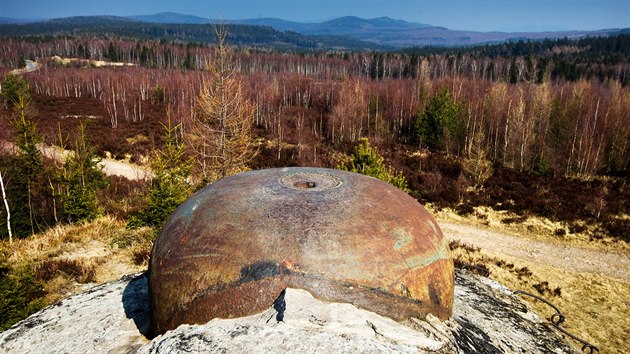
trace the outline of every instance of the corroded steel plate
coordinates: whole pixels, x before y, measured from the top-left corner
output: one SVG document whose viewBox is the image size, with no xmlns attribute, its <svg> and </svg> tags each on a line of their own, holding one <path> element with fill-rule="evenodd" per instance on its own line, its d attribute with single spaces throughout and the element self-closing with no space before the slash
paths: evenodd
<svg viewBox="0 0 630 354">
<path fill-rule="evenodd" d="M 416 200 L 389 184 L 368 176 L 343 171 L 318 168 L 285 168 L 247 172 L 223 179 L 201 190 L 186 201 L 170 216 L 155 242 L 151 255 L 149 277 L 153 331 L 157 335 L 185 323 L 204 323 L 214 318 L 234 318 L 252 314 L 268 308 L 286 287 L 306 289 L 321 300 L 350 303 L 397 320 L 431 313 L 444 320 L 451 315 L 453 298 L 453 265 L 443 236 L 436 222 Z"/>
</svg>

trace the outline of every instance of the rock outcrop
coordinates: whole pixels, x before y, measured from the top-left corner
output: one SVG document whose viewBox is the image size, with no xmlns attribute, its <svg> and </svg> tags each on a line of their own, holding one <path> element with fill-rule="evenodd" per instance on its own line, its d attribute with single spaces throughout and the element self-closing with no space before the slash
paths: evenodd
<svg viewBox="0 0 630 354">
<path fill-rule="evenodd" d="M 215 319 L 203 325 L 183 325 L 151 340 L 145 337 L 149 329 L 149 308 L 146 275 L 129 276 L 114 282 L 98 286 L 86 292 L 63 300 L 33 315 L 0 334 L 0 352 L 15 353 L 111 353 L 248 352 L 288 352 L 381 353 L 385 352 L 478 353 L 572 353 L 573 349 L 506 288 L 491 280 L 458 270 L 456 274 L 455 297 L 452 319 L 442 322 L 429 314 L 424 320 L 410 319 L 401 323 L 345 303 L 328 303 L 316 299 L 307 291 L 289 288 L 267 310 L 251 316 L 233 319 Z"/>
</svg>

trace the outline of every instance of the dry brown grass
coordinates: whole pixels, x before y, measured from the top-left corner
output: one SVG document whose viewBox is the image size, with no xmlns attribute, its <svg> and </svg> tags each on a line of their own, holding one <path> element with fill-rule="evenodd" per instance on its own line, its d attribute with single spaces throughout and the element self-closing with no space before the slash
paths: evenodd
<svg viewBox="0 0 630 354">
<path fill-rule="evenodd" d="M 630 327 L 630 283 L 621 279 L 585 272 L 581 273 L 542 264 L 534 259 L 517 259 L 492 250 L 469 247 L 457 247 L 452 253 L 454 258 L 464 262 L 487 267 L 491 277 L 514 291 L 523 290 L 543 297 L 558 307 L 566 317 L 563 328 L 598 347 L 601 353 L 630 353 L 630 343 L 628 336 Z M 527 238 L 554 244 L 575 246 L 581 248 L 625 254 L 630 253 L 630 244 L 611 237 L 594 237 L 596 226 L 580 223 L 581 230 L 577 230 L 562 222 L 556 222 L 540 217 L 522 217 L 506 211 L 498 211 L 485 207 L 475 207 L 472 215 L 462 217 L 450 208 L 437 210 L 429 204 L 428 209 L 439 220 L 472 225 L 498 232 L 518 235 Z M 542 302 L 526 297 L 522 297 L 542 317 L 547 319 L 555 312 Z M 579 353 L 581 347 L 578 343 L 567 337 L 568 342 L 574 344 Z M 628 216 L 622 215 L 618 218 L 624 218 Z"/>
<path fill-rule="evenodd" d="M 575 230 L 564 222 L 552 221 L 543 217 L 529 216 L 523 217 L 507 211 L 497 211 L 487 207 L 474 207 L 474 214 L 463 217 L 459 215 L 453 210 L 449 208 L 435 209 L 432 204 L 424 205 L 438 220 L 473 225 L 499 232 L 506 232 L 532 239 L 558 244 L 568 244 L 577 246 L 581 248 L 607 251 L 630 252 L 630 244 L 611 237 L 593 237 L 596 226 L 580 223 L 584 230 Z M 617 216 L 622 219 L 628 216 Z"/>
<path fill-rule="evenodd" d="M 79 259 L 55 258 L 53 259 L 47 259 L 38 264 L 36 268 L 36 277 L 44 281 L 49 281 L 61 275 L 74 279 L 80 283 L 89 283 L 95 281 L 95 269 L 102 260 L 98 258 L 95 263 L 94 259 Z"/>
<path fill-rule="evenodd" d="M 456 246 L 452 253 L 454 258 L 466 263 L 480 265 L 489 268 L 491 278 L 505 285 L 514 291 L 523 290 L 543 297 L 558 307 L 567 318 L 561 327 L 598 347 L 602 353 L 630 353 L 630 342 L 627 337 L 630 329 L 630 283 L 614 278 L 588 273 L 577 273 L 541 265 L 531 261 L 516 259 L 472 247 Z M 555 312 L 546 305 L 528 297 L 522 297 L 540 316 L 548 319 Z M 581 345 L 567 337 L 568 342 L 574 344 L 578 352 Z"/>
<path fill-rule="evenodd" d="M 0 242 L 0 250 L 12 265 L 30 264 L 45 282 L 46 300 L 50 303 L 82 291 L 96 283 L 110 281 L 127 274 L 146 270 L 151 244 L 152 229 L 128 230 L 123 223 L 111 217 L 102 217 L 93 222 L 81 225 L 58 226 L 42 234 L 10 244 L 6 241 Z M 599 347 L 602 353 L 630 353 L 630 342 L 626 339 L 630 328 L 630 283 L 609 277 L 586 273 L 582 274 L 541 265 L 531 261 L 512 258 L 485 250 L 481 250 L 461 245 L 453 250 L 453 256 L 463 262 L 482 265 L 490 271 L 490 277 L 514 290 L 525 290 L 545 297 L 562 310 L 567 319 L 562 327 Z M 500 221 L 513 216 L 499 213 L 495 215 L 485 210 L 477 210 L 477 217 L 465 221 L 497 229 L 521 233 L 528 237 L 554 242 L 567 242 L 582 245 L 589 242 L 587 236 L 569 234 L 560 239 L 552 233 L 557 224 L 527 219 L 522 225 L 506 224 Z M 547 318 L 553 313 L 545 304 L 523 297 L 542 317 Z M 628 246 L 620 243 L 610 244 L 595 242 L 591 247 L 603 249 L 629 250 Z M 455 213 L 441 211 L 435 213 L 439 219 L 462 221 Z"/>
<path fill-rule="evenodd" d="M 37 277 L 45 283 L 46 300 L 50 303 L 81 291 L 95 283 L 101 283 L 118 279 L 123 275 L 146 270 L 148 257 L 144 257 L 150 252 L 152 230 L 146 228 L 134 230 L 126 229 L 124 223 L 111 217 L 102 217 L 92 222 L 79 225 L 67 225 L 57 226 L 44 233 L 9 243 L 5 241 L 0 242 L 0 250 L 12 266 L 27 265 L 33 268 Z"/>
</svg>

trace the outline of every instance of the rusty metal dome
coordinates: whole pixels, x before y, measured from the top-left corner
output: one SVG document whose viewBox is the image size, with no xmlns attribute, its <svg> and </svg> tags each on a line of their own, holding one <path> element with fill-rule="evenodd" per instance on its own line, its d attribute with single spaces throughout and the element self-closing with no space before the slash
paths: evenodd
<svg viewBox="0 0 630 354">
<path fill-rule="evenodd" d="M 152 316 L 151 323 L 154 334 L 160 334 L 185 323 L 204 323 L 214 318 L 234 318 L 252 314 L 270 307 L 283 290 L 289 287 L 305 289 L 322 300 L 350 303 L 397 320 L 431 313 L 444 320 L 451 315 L 453 299 L 453 263 L 438 224 L 416 200 L 393 186 L 372 177 L 343 171 L 318 168 L 283 168 L 247 172 L 223 179 L 201 190 L 178 207 L 168 220 L 154 243 L 149 266 L 149 284 Z"/>
</svg>

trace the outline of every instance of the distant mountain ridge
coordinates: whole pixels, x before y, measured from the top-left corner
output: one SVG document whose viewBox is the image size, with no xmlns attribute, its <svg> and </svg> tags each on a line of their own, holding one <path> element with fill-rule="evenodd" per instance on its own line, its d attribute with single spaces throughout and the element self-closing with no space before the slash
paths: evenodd
<svg viewBox="0 0 630 354">
<path fill-rule="evenodd" d="M 35 22 L 39 20 L 27 19 L 12 18 L 4 17 L 0 17 L 0 24 L 21 24 Z"/>
<path fill-rule="evenodd" d="M 454 30 L 422 23 L 411 22 L 384 17 L 365 19 L 353 16 L 346 16 L 319 23 L 302 23 L 273 18 L 259 18 L 239 20 L 219 20 L 168 12 L 158 14 L 126 17 L 104 16 L 73 17 L 36 22 L 25 20 L 0 18 L 0 24 L 12 24 L 17 27 L 31 25 L 51 23 L 66 24 L 70 22 L 84 24 L 93 28 L 96 23 L 88 23 L 94 19 L 101 25 L 124 22 L 157 26 L 162 25 L 176 26 L 190 31 L 192 26 L 208 25 L 213 23 L 222 22 L 227 24 L 268 27 L 261 32 L 266 33 L 272 29 L 280 33 L 273 34 L 273 41 L 278 42 L 278 36 L 284 35 L 293 36 L 299 35 L 303 37 L 290 39 L 290 41 L 297 41 L 309 48 L 318 47 L 343 49 L 390 49 L 429 46 L 441 46 L 448 47 L 484 44 L 494 44 L 509 41 L 567 38 L 576 39 L 588 36 L 606 36 L 620 33 L 625 30 L 615 29 L 605 29 L 594 31 L 517 32 L 485 32 Z M 0 36 L 13 32 L 13 29 L 4 30 L 0 29 Z M 207 41 L 194 35 L 195 40 Z"/>
<path fill-rule="evenodd" d="M 355 39 L 398 48 L 433 45 L 442 46 L 463 46 L 487 43 L 495 43 L 514 40 L 529 39 L 534 40 L 548 38 L 552 39 L 565 37 L 578 38 L 586 36 L 609 35 L 620 30 L 618 29 L 606 29 L 594 31 L 523 32 L 487 32 L 452 30 L 442 27 L 422 23 L 410 22 L 383 17 L 368 19 L 364 19 L 352 16 L 347 16 L 320 23 L 303 23 L 293 22 L 276 19 L 253 19 L 233 21 L 228 22 L 233 23 L 269 26 L 277 30 L 289 30 L 305 35 L 319 35 L 348 36 Z"/>
<path fill-rule="evenodd" d="M 127 16 L 127 18 L 137 21 L 153 23 L 172 24 L 207 24 L 211 22 L 210 18 L 198 17 L 200 16 L 186 15 L 177 13 L 169 12 L 165 12 L 151 15 Z"/>
<path fill-rule="evenodd" d="M 175 24 L 203 24 L 219 22 L 220 21 L 231 24 L 240 24 L 262 26 L 268 26 L 280 31 L 291 31 L 309 35 L 331 35 L 357 33 L 366 30 L 413 29 L 430 28 L 435 26 L 425 24 L 398 20 L 387 17 L 382 17 L 370 19 L 364 19 L 353 16 L 346 16 L 319 23 L 306 23 L 291 21 L 275 18 L 256 18 L 237 20 L 219 20 L 168 12 L 151 15 L 129 16 L 127 18 L 138 21 L 152 23 Z"/>
<path fill-rule="evenodd" d="M 216 38 L 212 23 L 208 21 L 202 24 L 165 23 L 143 22 L 126 17 L 106 16 L 78 16 L 19 24 L 0 24 L 0 37 L 45 36 L 74 36 L 78 37 L 93 36 L 101 36 L 173 41 L 195 43 L 214 43 Z M 279 31 L 269 26 L 259 26 L 240 24 L 229 24 L 227 41 L 238 46 L 269 48 L 280 50 L 312 51 L 317 50 L 390 50 L 395 48 L 342 36 L 309 36 L 290 31 Z"/>
<path fill-rule="evenodd" d="M 380 45 L 399 48 L 431 45 L 436 46 L 463 46 L 519 40 L 534 40 L 548 38 L 552 39 L 565 37 L 574 38 L 579 38 L 587 36 L 606 36 L 619 31 L 619 29 L 605 29 L 593 31 L 579 31 L 515 32 L 486 32 L 454 30 L 428 24 L 412 22 L 384 17 L 365 19 L 353 16 L 346 16 L 319 23 L 306 23 L 290 21 L 274 18 L 258 18 L 238 20 L 224 20 L 225 23 L 261 26 L 268 26 L 280 31 L 292 31 L 303 35 L 318 36 L 346 36 L 358 40 L 370 42 Z M 194 16 L 182 15 L 171 13 L 161 13 L 161 14 L 131 17 L 136 20 L 158 23 L 207 23 L 216 21 Z"/>
<path fill-rule="evenodd" d="M 366 31 L 408 29 L 421 29 L 435 27 L 427 24 L 409 22 L 402 20 L 397 20 L 386 17 L 382 17 L 370 19 L 364 19 L 353 16 L 346 16 L 319 23 L 304 23 L 288 21 L 274 18 L 262 18 L 226 21 L 232 23 L 270 26 L 278 30 L 288 30 L 307 35 L 344 35 L 359 34 Z"/>
</svg>

